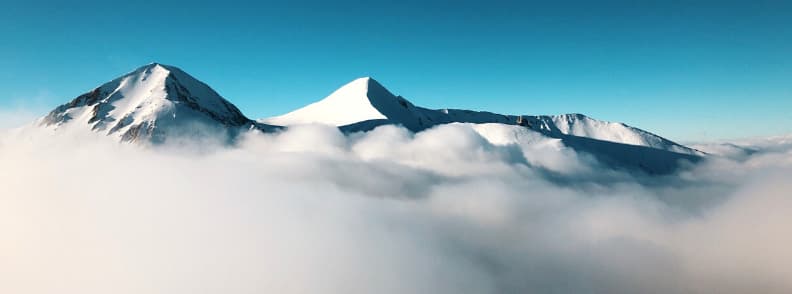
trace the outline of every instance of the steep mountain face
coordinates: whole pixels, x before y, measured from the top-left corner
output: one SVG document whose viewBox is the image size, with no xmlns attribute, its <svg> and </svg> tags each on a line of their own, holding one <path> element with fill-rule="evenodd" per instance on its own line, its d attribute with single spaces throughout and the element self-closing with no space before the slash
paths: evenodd
<svg viewBox="0 0 792 294">
<path fill-rule="evenodd" d="M 532 130 L 554 138 L 579 137 L 623 144 L 648 147 L 678 153 L 693 155 L 703 155 L 698 151 L 678 144 L 646 131 L 619 123 L 596 120 L 580 114 L 549 115 L 506 115 L 488 112 L 452 109 L 434 110 L 416 106 L 402 97 L 393 94 L 372 78 L 367 77 L 354 80 L 336 91 L 326 98 L 307 106 L 277 117 L 259 120 L 263 122 L 280 125 L 290 125 L 310 123 L 317 123 L 335 125 L 348 132 L 371 130 L 379 125 L 390 124 L 397 124 L 417 132 L 439 124 L 454 123 L 496 123 L 527 126 Z"/>
<path fill-rule="evenodd" d="M 258 123 L 247 118 L 232 104 L 223 98 L 208 86 L 176 67 L 152 63 L 102 85 L 56 108 L 40 120 L 39 125 L 56 129 L 69 126 L 81 126 L 89 128 L 93 131 L 116 137 L 123 142 L 139 142 L 162 143 L 170 136 L 190 136 L 210 133 L 231 136 L 241 130 L 250 129 L 270 130 L 276 127 Z"/>
</svg>

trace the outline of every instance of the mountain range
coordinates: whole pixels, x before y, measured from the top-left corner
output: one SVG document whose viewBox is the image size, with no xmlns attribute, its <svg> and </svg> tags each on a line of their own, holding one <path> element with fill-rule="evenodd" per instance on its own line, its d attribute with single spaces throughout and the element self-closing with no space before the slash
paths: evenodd
<svg viewBox="0 0 792 294">
<path fill-rule="evenodd" d="M 240 132 L 251 131 L 274 132 L 298 124 L 324 124 L 336 126 L 345 133 L 369 131 L 381 125 L 399 125 L 413 132 L 419 132 L 442 124 L 457 123 L 510 125 L 522 132 L 536 133 L 544 137 L 559 140 L 567 147 L 593 155 L 602 162 L 617 168 L 637 169 L 650 173 L 667 173 L 676 169 L 682 161 L 696 162 L 706 154 L 645 131 L 622 123 L 597 120 L 581 114 L 539 115 L 499 114 L 490 112 L 455 109 L 430 109 L 418 106 L 401 96 L 395 95 L 371 77 L 356 79 L 341 87 L 325 98 L 283 115 L 255 120 L 248 118 L 235 106 L 204 83 L 176 67 L 157 63 L 151 63 L 97 87 L 56 108 L 36 122 L 40 126 L 54 130 L 67 127 L 86 128 L 112 137 L 119 141 L 147 144 L 165 143 L 172 136 L 202 136 L 220 133 L 232 141 Z"/>
</svg>

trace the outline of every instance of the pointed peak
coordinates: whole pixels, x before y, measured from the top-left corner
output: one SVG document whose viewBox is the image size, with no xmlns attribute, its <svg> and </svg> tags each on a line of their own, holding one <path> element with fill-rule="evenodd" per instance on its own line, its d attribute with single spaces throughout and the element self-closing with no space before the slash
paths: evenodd
<svg viewBox="0 0 792 294">
<path fill-rule="evenodd" d="M 106 83 L 56 108 L 43 120 L 45 125 L 59 125 L 73 120 L 84 123 L 96 131 L 102 131 L 108 134 L 133 134 L 144 128 L 150 136 L 155 129 L 198 122 L 221 127 L 238 127 L 251 122 L 237 108 L 204 83 L 175 67 L 153 62 Z M 126 136 L 121 139 L 127 141 Z"/>
<path fill-rule="evenodd" d="M 362 77 L 351 80 L 353 81 L 348 82 L 341 87 L 342 88 L 349 86 L 366 86 L 373 80 L 371 77 L 365 76 L 367 77 Z"/>
<path fill-rule="evenodd" d="M 369 76 L 365 76 L 363 77 L 357 78 L 349 82 L 340 88 L 338 89 L 348 89 L 355 88 L 367 93 L 373 90 L 374 91 L 382 92 L 383 91 L 390 93 L 382 84 L 373 78 Z"/>
<path fill-rule="evenodd" d="M 142 80 L 147 80 L 153 77 L 154 78 L 160 80 L 175 80 L 180 84 L 200 85 L 207 86 L 196 78 L 177 67 L 156 62 L 151 62 L 151 63 L 141 66 L 130 72 L 118 78 L 122 79 L 135 76 Z"/>
<path fill-rule="evenodd" d="M 174 72 L 174 67 L 169 66 L 154 62 L 138 67 L 132 71 L 125 74 L 117 79 L 122 79 L 127 78 L 133 76 L 139 76 L 146 79 L 155 74 L 162 79 L 164 79 L 171 75 L 172 72 Z"/>
<path fill-rule="evenodd" d="M 177 69 L 177 67 L 171 65 L 167 65 L 162 63 L 156 62 L 151 62 L 141 67 L 142 68 L 150 68 L 161 67 L 167 69 Z"/>
<path fill-rule="evenodd" d="M 358 81 L 364 82 L 370 85 L 377 85 L 381 87 L 382 87 L 381 83 L 377 81 L 377 80 L 370 76 L 366 76 L 355 79 L 353 82 Z"/>
<path fill-rule="evenodd" d="M 131 73 L 145 72 L 149 71 L 148 72 L 159 69 L 166 71 L 170 71 L 170 69 L 174 67 L 155 62 L 152 62 L 138 67 Z"/>
<path fill-rule="evenodd" d="M 372 77 L 370 76 L 364 76 L 356 78 L 346 84 L 357 83 L 380 83 Z"/>
<path fill-rule="evenodd" d="M 391 96 L 394 96 L 386 87 L 376 80 L 370 77 L 366 77 L 367 81 L 368 91 L 370 92 L 374 91 L 382 93 L 386 93 Z"/>
<path fill-rule="evenodd" d="M 351 93 L 358 93 L 359 95 L 366 96 L 372 84 L 376 84 L 376 82 L 372 83 L 372 79 L 369 77 L 360 77 L 348 82 L 339 88 L 334 91 L 331 95 L 324 99 L 333 98 L 340 98 L 342 97 L 349 98 Z M 345 93 L 342 95 L 335 95 L 340 93 Z"/>
<path fill-rule="evenodd" d="M 370 76 L 365 76 L 358 78 L 353 81 L 364 81 L 368 83 L 374 83 L 379 84 L 379 82 L 377 80 Z"/>
<path fill-rule="evenodd" d="M 137 68 L 133 71 L 128 74 L 147 73 L 157 71 L 162 71 L 166 73 L 172 73 L 180 75 L 189 75 L 181 69 L 175 66 L 161 63 L 157 62 L 152 62 L 145 65 L 141 66 Z"/>
</svg>

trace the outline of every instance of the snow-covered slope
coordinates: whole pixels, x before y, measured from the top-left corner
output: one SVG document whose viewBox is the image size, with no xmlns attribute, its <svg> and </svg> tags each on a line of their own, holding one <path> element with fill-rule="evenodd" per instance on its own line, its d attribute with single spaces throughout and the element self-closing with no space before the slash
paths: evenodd
<svg viewBox="0 0 792 294">
<path fill-rule="evenodd" d="M 203 134 L 207 132 L 234 133 L 240 130 L 255 128 L 267 130 L 274 127 L 255 122 L 247 118 L 232 104 L 223 98 L 208 86 L 176 67 L 156 63 L 152 63 L 102 85 L 74 99 L 70 102 L 59 106 L 39 121 L 40 125 L 55 129 L 74 126 L 89 128 L 94 131 L 117 137 L 120 141 L 161 143 L 165 141 L 168 136 L 173 135 L 177 136 L 197 134 Z"/>
<path fill-rule="evenodd" d="M 699 155 L 703 155 L 703 153 L 671 141 L 649 132 L 622 123 L 597 120 L 581 114 L 562 114 L 564 115 L 541 116 L 524 116 L 533 121 L 532 125 L 546 132 L 556 132 L 562 134 L 633 145 L 650 147 L 680 153 Z"/>
<path fill-rule="evenodd" d="M 686 162 L 693 163 L 699 161 L 701 157 L 691 154 L 678 153 L 660 149 L 594 139 L 582 136 L 564 135 L 554 138 L 533 129 L 518 126 L 495 123 L 473 124 L 473 129 L 494 145 L 505 145 L 514 144 L 523 149 L 524 156 L 532 165 L 545 168 L 553 172 L 569 173 L 570 171 L 579 172 L 598 172 L 590 169 L 590 165 L 581 165 L 582 159 L 571 157 L 588 156 L 595 158 L 597 162 L 613 170 L 642 171 L 648 174 L 669 174 L 676 170 Z"/>
<path fill-rule="evenodd" d="M 324 99 L 284 115 L 267 119 L 268 123 L 279 125 L 285 125 L 319 123 L 337 125 L 345 125 L 368 120 L 387 119 L 378 109 L 373 106 L 378 97 L 369 97 L 368 92 L 369 86 L 373 84 L 376 85 L 376 82 L 369 78 L 359 78 L 341 87 Z M 327 109 L 335 109 L 339 112 L 343 112 L 343 116 L 333 112 L 328 112 Z"/>
<path fill-rule="evenodd" d="M 486 123 L 519 124 L 518 115 L 506 115 L 488 112 L 452 109 L 434 110 L 416 106 L 402 97 L 393 94 L 372 78 L 367 77 L 353 80 L 324 99 L 283 115 L 259 121 L 279 125 L 290 125 L 312 123 L 327 124 L 337 126 L 348 132 L 371 130 L 377 126 L 385 124 L 399 124 L 413 131 L 420 131 L 436 125 L 456 122 L 461 123 Z M 563 115 L 523 115 L 521 124 L 553 138 L 559 138 L 563 136 L 574 136 L 631 145 L 642 146 L 685 154 L 702 155 L 699 151 L 678 144 L 646 131 L 620 123 L 596 120 L 580 114 L 565 114 Z"/>
<path fill-rule="evenodd" d="M 417 107 L 402 97 L 394 95 L 375 80 L 369 77 L 363 77 L 355 80 L 343 86 L 324 99 L 283 115 L 259 121 L 277 125 L 289 125 L 313 123 L 327 124 L 338 126 L 359 126 L 365 129 L 369 129 L 382 124 L 400 124 L 414 131 L 422 130 L 437 124 L 449 121 L 441 121 L 445 116 L 435 111 Z"/>
</svg>

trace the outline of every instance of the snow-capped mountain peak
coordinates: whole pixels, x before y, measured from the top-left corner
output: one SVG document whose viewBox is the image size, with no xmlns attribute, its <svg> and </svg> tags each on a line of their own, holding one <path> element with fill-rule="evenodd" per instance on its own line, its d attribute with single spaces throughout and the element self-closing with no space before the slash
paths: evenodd
<svg viewBox="0 0 792 294">
<path fill-rule="evenodd" d="M 322 100 L 310 104 L 304 107 L 280 116 L 270 118 L 263 121 L 271 124 L 282 125 L 287 125 L 317 123 L 341 126 L 365 121 L 387 119 L 393 116 L 399 116 L 404 110 L 413 105 L 401 97 L 394 95 L 374 79 L 370 77 L 363 77 L 354 80 L 341 87 Z M 329 109 L 337 110 L 329 113 Z"/>
<path fill-rule="evenodd" d="M 338 126 L 343 130 L 349 132 L 370 130 L 380 125 L 387 124 L 401 125 L 413 131 L 421 131 L 439 124 L 454 123 L 496 123 L 526 126 L 547 136 L 558 138 L 569 136 L 581 137 L 630 145 L 643 146 L 691 155 L 701 155 L 702 153 L 678 144 L 646 131 L 620 123 L 596 120 L 581 114 L 545 115 L 512 115 L 470 110 L 450 109 L 435 110 L 413 105 L 403 97 L 394 95 L 374 79 L 366 77 L 357 79 L 343 86 L 324 99 L 283 115 L 260 120 L 267 123 L 281 125 L 290 125 L 316 123 Z"/>
<path fill-rule="evenodd" d="M 148 141 L 157 142 L 165 140 L 164 133 L 176 128 L 195 128 L 199 127 L 218 128 L 233 128 L 256 124 L 244 116 L 238 108 L 223 98 L 207 85 L 199 81 L 177 67 L 155 63 L 151 63 L 104 84 L 56 108 L 39 122 L 44 126 L 58 128 L 68 125 L 88 125 L 91 130 L 119 137 L 121 141 Z"/>
</svg>

